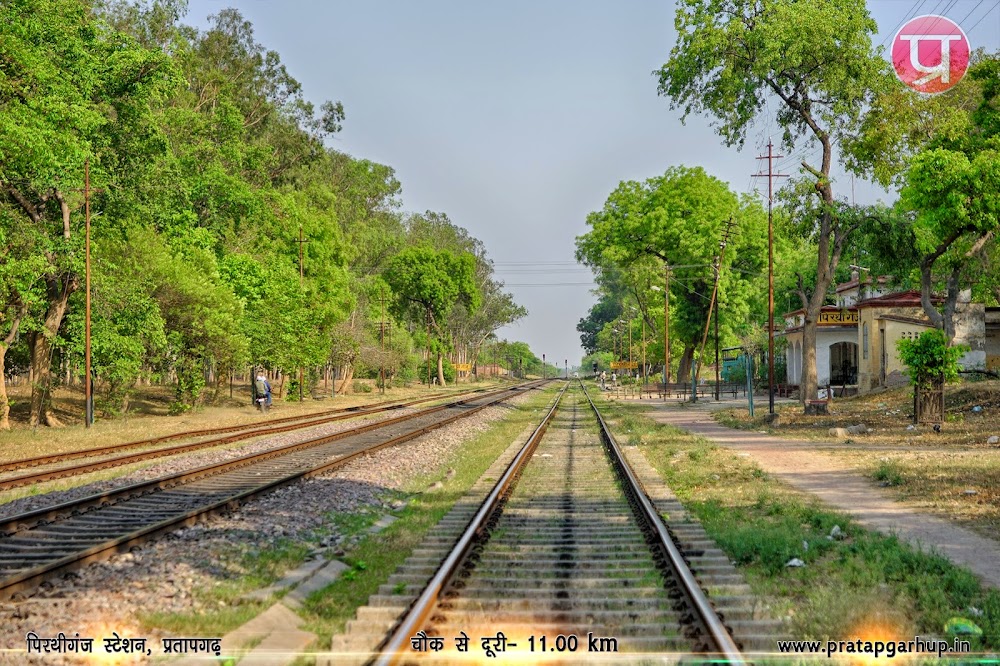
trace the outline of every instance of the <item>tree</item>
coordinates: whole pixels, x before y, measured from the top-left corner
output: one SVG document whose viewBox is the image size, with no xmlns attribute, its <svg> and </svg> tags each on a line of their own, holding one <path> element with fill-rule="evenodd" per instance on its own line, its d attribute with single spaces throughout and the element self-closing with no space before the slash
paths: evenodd
<svg viewBox="0 0 1000 666">
<path fill-rule="evenodd" d="M 819 164 L 802 161 L 802 168 L 811 175 L 820 206 L 816 223 L 817 271 L 811 294 L 801 280 L 802 304 L 806 312 L 803 339 L 802 401 L 815 395 L 817 387 L 815 347 L 818 318 L 849 236 L 856 227 L 837 216 L 831 178 L 835 142 L 857 130 L 876 93 L 895 84 L 887 63 L 871 45 L 877 26 L 861 0 L 683 0 L 674 19 L 679 35 L 668 62 L 659 71 L 659 93 L 671 99 L 672 108 L 683 107 L 685 117 L 693 112 L 703 112 L 714 118 L 717 130 L 727 145 L 743 146 L 747 132 L 770 98 L 777 98 L 780 104 L 776 119 L 784 131 L 782 144 L 791 152 L 802 137 L 809 137 L 820 150 Z"/>
<path fill-rule="evenodd" d="M 960 293 L 982 282 L 981 266 L 992 249 L 1000 219 L 1000 198 L 996 195 L 1000 181 L 1000 116 L 994 106 L 1000 88 L 1000 60 L 981 57 L 956 89 L 948 94 L 926 98 L 913 94 L 886 94 L 876 102 L 884 118 L 877 122 L 870 117 L 852 145 L 854 158 L 885 185 L 893 184 L 900 188 L 900 198 L 895 207 L 873 214 L 860 239 L 880 272 L 893 275 L 897 282 L 920 284 L 922 307 L 933 324 L 944 331 L 949 342 L 955 338 L 954 318 Z M 886 148 L 886 152 L 872 150 L 876 147 Z M 943 299 L 934 298 L 943 291 Z"/>
<path fill-rule="evenodd" d="M 443 353 L 447 343 L 445 333 L 445 320 L 458 303 L 473 311 L 479 305 L 481 297 L 475 287 L 475 258 L 469 253 L 458 254 L 446 249 L 438 250 L 422 245 L 405 249 L 390 261 L 384 275 L 385 282 L 392 288 L 394 296 L 391 309 L 395 316 L 408 320 L 419 326 L 426 321 L 434 334 L 434 350 L 437 355 L 439 384 L 444 385 Z"/>
<path fill-rule="evenodd" d="M 958 360 L 968 347 L 961 345 L 952 345 L 946 335 L 939 328 L 923 332 L 918 338 L 912 340 L 904 339 L 897 340 L 897 347 L 901 361 L 907 366 L 915 397 L 914 423 L 943 420 L 944 414 L 943 383 L 957 381 L 959 368 Z"/>
<path fill-rule="evenodd" d="M 586 317 L 580 319 L 576 329 L 580 333 L 581 345 L 588 356 L 598 352 L 598 333 L 609 323 L 616 321 L 623 311 L 620 301 L 611 297 L 602 290 L 598 303 L 591 307 Z"/>
<path fill-rule="evenodd" d="M 762 267 L 765 220 L 760 204 L 745 197 L 742 201 L 721 181 L 699 168 L 673 167 L 663 175 L 643 182 L 623 181 L 608 198 L 603 209 L 588 215 L 589 232 L 577 238 L 577 259 L 598 271 L 598 284 L 617 299 L 628 295 L 652 325 L 655 320 L 652 313 L 663 309 L 652 305 L 651 284 L 663 285 L 663 263 L 672 267 L 670 335 L 684 344 L 679 373 L 686 376 L 704 330 L 714 278 L 713 265 L 726 224 L 732 219 L 737 230 L 727 249 L 721 270 L 720 298 L 725 304 L 725 316 L 720 318 L 723 335 L 731 335 L 762 305 L 760 276 Z M 603 325 L 605 329 L 614 326 L 614 317 Z"/>
<path fill-rule="evenodd" d="M 164 53 L 139 46 L 126 36 L 104 29 L 83 0 L 17 0 L 0 5 L 0 40 L 4 45 L 0 85 L 0 188 L 31 233 L 32 252 L 46 258 L 46 267 L 35 277 L 44 290 L 44 302 L 22 322 L 30 346 L 34 381 L 31 400 L 31 424 L 58 424 L 49 407 L 53 343 L 63 321 L 71 295 L 79 288 L 82 263 L 80 220 L 71 213 L 79 206 L 85 159 L 90 157 L 96 173 L 100 174 L 103 154 L 113 148 L 108 139 L 131 131 L 143 134 L 151 100 L 175 84 L 174 70 Z"/>
<path fill-rule="evenodd" d="M 920 254 L 921 300 L 924 310 L 935 326 L 944 330 L 948 341 L 955 338 L 954 315 L 959 294 L 968 283 L 976 281 L 969 271 L 973 259 L 985 257 L 987 244 L 993 242 L 1000 222 L 1000 114 L 995 106 L 1000 92 L 1000 60 L 992 59 L 978 64 L 969 75 L 982 86 L 982 97 L 965 132 L 940 135 L 912 158 L 905 173 L 905 185 L 901 192 L 901 206 L 915 212 L 913 231 Z M 946 272 L 946 294 L 942 313 L 932 303 L 933 271 L 936 266 L 943 266 Z"/>
<path fill-rule="evenodd" d="M 463 363 L 476 358 L 486 338 L 503 326 L 511 324 L 527 315 L 527 311 L 515 302 L 512 296 L 504 290 L 504 283 L 496 279 L 493 263 L 489 258 L 482 242 L 469 234 L 467 230 L 454 224 L 445 214 L 428 211 L 422 214 L 410 216 L 406 223 L 407 231 L 407 240 L 410 244 L 425 245 L 441 249 L 446 248 L 457 253 L 467 253 L 473 256 L 475 261 L 474 282 L 481 301 L 472 311 L 459 302 L 446 323 L 450 338 Z"/>
</svg>

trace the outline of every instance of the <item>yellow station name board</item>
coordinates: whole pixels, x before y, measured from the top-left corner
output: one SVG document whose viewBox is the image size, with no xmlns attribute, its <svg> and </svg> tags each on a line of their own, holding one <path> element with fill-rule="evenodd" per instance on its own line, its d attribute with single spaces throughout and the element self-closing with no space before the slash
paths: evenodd
<svg viewBox="0 0 1000 666">
<path fill-rule="evenodd" d="M 456 371 L 460 371 L 467 372 L 471 371 L 472 363 L 457 363 L 452 365 Z"/>
<path fill-rule="evenodd" d="M 820 325 L 846 325 L 857 324 L 859 321 L 859 315 L 857 311 L 845 310 L 839 311 L 829 311 L 820 313 L 818 323 Z"/>
<path fill-rule="evenodd" d="M 638 369 L 638 362 L 634 361 L 613 361 L 610 365 L 611 369 Z"/>
</svg>

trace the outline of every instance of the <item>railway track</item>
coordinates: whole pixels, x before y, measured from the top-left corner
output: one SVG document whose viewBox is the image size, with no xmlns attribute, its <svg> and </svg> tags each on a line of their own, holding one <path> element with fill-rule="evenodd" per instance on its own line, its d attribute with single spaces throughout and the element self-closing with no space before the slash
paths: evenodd
<svg viewBox="0 0 1000 666">
<path fill-rule="evenodd" d="M 585 391 L 575 390 L 559 398 L 524 445 L 511 447 L 494 465 L 358 614 L 342 636 L 334 636 L 329 663 L 436 663 L 503 658 L 624 663 L 692 654 L 742 664 L 742 650 L 768 648 L 782 626 L 761 616 L 759 604 L 727 558 L 688 515 L 638 451 L 623 452 Z M 467 652 L 458 650 L 463 637 L 468 637 Z"/>
<path fill-rule="evenodd" d="M 427 397 L 406 401 L 388 401 L 365 405 L 323 411 L 313 414 L 288 417 L 261 422 L 174 433 L 159 437 L 113 445 L 18 460 L 0 464 L 0 491 L 48 481 L 77 476 L 100 470 L 221 446 L 241 441 L 324 425 L 341 420 L 367 416 L 439 400 L 447 400 L 483 392 L 485 388 L 479 390 Z M 207 436 L 211 439 L 117 455 L 122 452 L 181 439 L 194 439 Z M 85 459 L 85 461 L 58 467 L 61 461 Z M 32 471 L 17 474 L 3 474 L 31 468 Z"/>
<path fill-rule="evenodd" d="M 0 520 L 0 598 L 8 598 L 30 590 L 47 579 L 125 551 L 161 533 L 200 521 L 208 516 L 229 511 L 250 498 L 340 466 L 361 455 L 414 438 L 517 395 L 520 391 L 545 383 L 533 382 L 513 388 L 498 390 L 333 434 L 98 494 Z"/>
</svg>

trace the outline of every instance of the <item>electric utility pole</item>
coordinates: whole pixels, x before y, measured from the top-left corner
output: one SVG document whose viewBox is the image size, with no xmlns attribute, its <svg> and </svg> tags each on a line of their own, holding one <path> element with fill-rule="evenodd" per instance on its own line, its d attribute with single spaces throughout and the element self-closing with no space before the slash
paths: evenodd
<svg viewBox="0 0 1000 666">
<path fill-rule="evenodd" d="M 734 223 L 731 217 L 725 227 L 722 240 L 720 242 L 720 251 L 715 264 L 715 277 L 713 290 L 710 302 L 708 315 L 701 342 L 700 349 L 696 365 L 698 371 L 694 373 L 692 382 L 696 381 L 701 369 L 703 356 L 708 334 L 712 321 L 712 317 L 715 307 L 725 250 L 731 237 Z M 692 389 L 693 403 L 697 398 L 697 393 L 692 385 Z"/>
<path fill-rule="evenodd" d="M 787 177 L 787 174 L 774 173 L 774 159 L 785 156 L 773 154 L 773 144 L 769 137 L 767 156 L 757 156 L 758 160 L 768 159 L 768 171 L 767 175 L 768 181 L 768 377 L 769 413 L 774 415 L 774 288 L 773 265 L 773 183 L 775 178 Z M 754 177 L 761 177 L 765 174 L 753 174 Z"/>
<path fill-rule="evenodd" d="M 381 393 L 385 395 L 385 331 L 386 327 L 385 314 L 385 296 L 384 287 L 380 291 L 381 314 L 379 327 L 380 329 L 380 379 Z"/>
<path fill-rule="evenodd" d="M 665 366 L 664 371 L 664 388 L 663 399 L 665 403 L 667 399 L 667 385 L 670 381 L 670 360 L 669 337 L 669 305 L 670 283 L 670 265 L 665 263 L 664 267 L 665 277 L 664 306 L 664 342 L 665 346 L 664 355 Z"/>
</svg>

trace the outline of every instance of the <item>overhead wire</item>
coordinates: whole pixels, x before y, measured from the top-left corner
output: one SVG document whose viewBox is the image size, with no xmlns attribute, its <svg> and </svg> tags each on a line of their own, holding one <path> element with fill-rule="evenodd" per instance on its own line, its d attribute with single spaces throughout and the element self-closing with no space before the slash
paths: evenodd
<svg viewBox="0 0 1000 666">
<path fill-rule="evenodd" d="M 886 34 L 879 46 L 884 46 L 886 42 L 890 37 L 895 35 L 902 25 L 911 18 L 916 16 L 919 11 L 919 8 L 923 7 L 926 0 L 920 0 L 919 4 L 915 1 L 912 7 L 896 25 L 891 31 Z"/>
<path fill-rule="evenodd" d="M 982 21 L 1000 5 L 1000 0 L 998 0 L 974 25 L 965 31 L 970 34 Z"/>
</svg>

